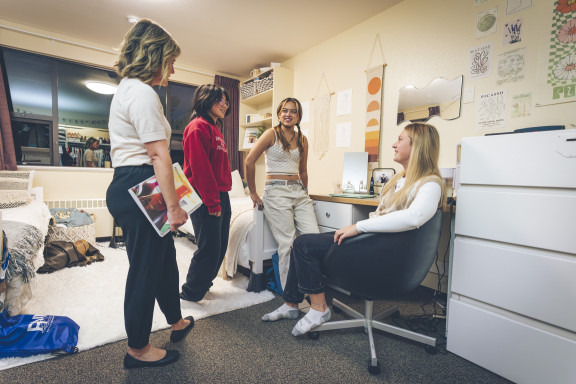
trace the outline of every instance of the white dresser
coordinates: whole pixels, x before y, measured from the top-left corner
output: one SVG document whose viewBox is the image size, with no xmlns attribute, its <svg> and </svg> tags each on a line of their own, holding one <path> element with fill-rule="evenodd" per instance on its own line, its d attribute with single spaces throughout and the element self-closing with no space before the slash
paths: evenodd
<svg viewBox="0 0 576 384">
<path fill-rule="evenodd" d="M 458 194 L 453 257 L 450 261 L 450 272 L 447 350 L 517 383 L 576 383 L 576 130 L 465 138 L 462 143 L 461 173 Z"/>
</svg>

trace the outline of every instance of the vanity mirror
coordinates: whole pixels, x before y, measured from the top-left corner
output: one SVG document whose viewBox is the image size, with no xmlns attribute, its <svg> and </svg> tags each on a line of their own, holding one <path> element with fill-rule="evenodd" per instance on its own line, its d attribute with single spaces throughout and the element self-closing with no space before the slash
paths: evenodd
<svg viewBox="0 0 576 384">
<path fill-rule="evenodd" d="M 438 78 L 429 83 L 425 88 L 417 88 L 410 85 L 402 88 L 399 92 L 398 113 L 397 124 L 407 121 L 416 122 L 423 122 L 434 116 L 438 116 L 445 120 L 453 120 L 460 116 L 463 75 L 451 80 L 447 80 L 442 78 Z"/>
</svg>

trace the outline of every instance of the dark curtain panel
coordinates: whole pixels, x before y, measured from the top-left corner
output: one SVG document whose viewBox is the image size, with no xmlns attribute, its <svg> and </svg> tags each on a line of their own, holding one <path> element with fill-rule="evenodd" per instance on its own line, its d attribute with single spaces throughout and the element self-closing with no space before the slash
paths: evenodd
<svg viewBox="0 0 576 384">
<path fill-rule="evenodd" d="M 234 79 L 229 78 L 217 75 L 215 77 L 214 84 L 223 87 L 228 93 L 230 97 L 230 113 L 223 121 L 223 133 L 226 145 L 228 148 L 228 153 L 231 169 L 233 171 L 238 169 L 241 177 L 244 177 L 244 168 L 243 164 L 242 153 L 239 149 L 239 81 Z"/>
<path fill-rule="evenodd" d="M 4 75 L 5 74 L 3 59 L 0 56 L 0 170 L 17 170 L 17 163 L 14 145 L 12 130 L 10 119 L 10 114 L 7 95 L 8 90 L 6 86 Z"/>
<path fill-rule="evenodd" d="M 429 116 L 439 116 L 440 114 L 440 107 L 438 106 L 432 106 L 434 107 L 429 107 Z"/>
</svg>

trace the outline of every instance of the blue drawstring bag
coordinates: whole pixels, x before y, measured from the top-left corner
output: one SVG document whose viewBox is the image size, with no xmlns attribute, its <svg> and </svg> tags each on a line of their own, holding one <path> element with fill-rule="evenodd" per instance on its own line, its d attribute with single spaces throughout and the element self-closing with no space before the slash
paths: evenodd
<svg viewBox="0 0 576 384">
<path fill-rule="evenodd" d="M 283 295 L 283 290 L 281 284 L 279 270 L 279 256 L 277 252 L 271 256 L 272 262 L 272 266 L 265 273 L 265 285 L 267 289 L 281 296 Z"/>
<path fill-rule="evenodd" d="M 39 315 L 23 315 L 9 316 L 6 310 L 0 313 L 0 358 L 11 357 L 25 357 L 40 354 L 50 353 L 57 354 L 69 354 L 78 352 L 77 344 L 79 327 L 74 321 L 67 317 L 63 316 Z"/>
</svg>

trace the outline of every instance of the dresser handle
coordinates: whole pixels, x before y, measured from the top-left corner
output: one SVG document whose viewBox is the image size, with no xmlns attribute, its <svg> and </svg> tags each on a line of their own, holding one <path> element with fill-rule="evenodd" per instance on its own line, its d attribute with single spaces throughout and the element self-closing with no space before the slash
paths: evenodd
<svg viewBox="0 0 576 384">
<path fill-rule="evenodd" d="M 325 214 L 327 218 L 330 218 L 330 213 L 329 212 L 325 212 L 327 213 Z"/>
</svg>

